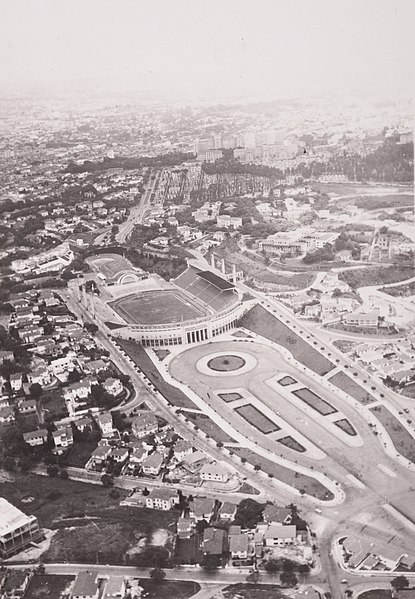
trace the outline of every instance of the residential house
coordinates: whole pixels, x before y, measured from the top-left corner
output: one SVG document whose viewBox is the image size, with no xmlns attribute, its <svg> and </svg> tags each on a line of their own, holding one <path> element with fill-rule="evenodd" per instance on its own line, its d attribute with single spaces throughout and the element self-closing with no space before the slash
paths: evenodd
<svg viewBox="0 0 415 599">
<path fill-rule="evenodd" d="M 13 570 L 15 569 L 7 571 L 3 586 L 1 593 L 1 599 L 18 599 L 23 598 L 33 574 L 30 570 Z"/>
<path fill-rule="evenodd" d="M 38 446 L 42 445 L 47 442 L 48 432 L 46 429 L 40 429 L 22 434 L 25 442 L 31 446 Z"/>
<path fill-rule="evenodd" d="M 142 447 L 135 447 L 130 455 L 128 467 L 131 469 L 134 469 L 141 465 L 148 455 L 148 451 L 146 448 Z"/>
<path fill-rule="evenodd" d="M 146 507 L 150 509 L 157 509 L 167 511 L 171 509 L 179 503 L 179 497 L 177 492 L 169 489 L 164 488 L 158 489 L 154 488 L 146 498 Z"/>
<path fill-rule="evenodd" d="M 107 393 L 115 397 L 119 395 L 123 392 L 124 387 L 120 380 L 115 378 L 109 377 L 103 383 L 103 387 Z"/>
<path fill-rule="evenodd" d="M 96 448 L 92 453 L 90 459 L 88 463 L 91 467 L 95 468 L 104 464 L 111 453 L 112 449 L 106 445 L 101 445 Z"/>
<path fill-rule="evenodd" d="M 377 328 L 378 324 L 378 315 L 369 313 L 370 314 L 364 313 L 354 313 L 346 315 L 343 322 L 348 326 L 367 328 Z"/>
<path fill-rule="evenodd" d="M 9 362 L 13 362 L 14 360 L 14 355 L 12 351 L 0 351 L 0 364 L 3 364 Z"/>
<path fill-rule="evenodd" d="M 123 598 L 126 594 L 126 586 L 124 577 L 120 576 L 109 576 L 105 585 L 104 591 L 102 595 L 103 599 L 112 599 Z"/>
<path fill-rule="evenodd" d="M 20 328 L 18 332 L 20 340 L 25 344 L 29 344 L 34 343 L 40 339 L 43 335 L 44 331 L 43 327 L 39 326 L 35 326 L 31 325 L 33 326 L 28 326 L 21 329 Z"/>
<path fill-rule="evenodd" d="M 113 418 L 111 412 L 107 412 L 98 415 L 97 419 L 98 425 L 100 429 L 103 436 L 111 436 L 114 431 L 113 422 Z"/>
<path fill-rule="evenodd" d="M 73 444 L 73 435 L 71 426 L 65 426 L 58 429 L 52 433 L 52 435 L 56 450 L 60 451 L 65 449 L 69 447 Z"/>
<path fill-rule="evenodd" d="M 202 551 L 205 556 L 221 557 L 227 550 L 227 536 L 225 530 L 209 527 L 204 530 L 202 545 Z"/>
<path fill-rule="evenodd" d="M 159 474 L 164 461 L 163 457 L 159 452 L 155 452 L 150 455 L 143 461 L 142 465 L 143 473 L 147 475 L 151 475 L 156 476 Z"/>
<path fill-rule="evenodd" d="M 179 538 L 190 538 L 192 534 L 195 523 L 195 519 L 188 517 L 179 517 L 177 524 L 177 531 Z"/>
<path fill-rule="evenodd" d="M 272 504 L 267 504 L 264 509 L 263 514 L 263 518 L 264 522 L 270 525 L 276 524 L 283 525 L 289 525 L 292 520 L 292 515 L 290 509 L 284 507 L 280 507 Z"/>
<path fill-rule="evenodd" d="M 80 432 L 84 432 L 88 430 L 92 430 L 93 426 L 93 421 L 91 417 L 89 416 L 85 416 L 73 422 L 75 426 Z"/>
<path fill-rule="evenodd" d="M 124 462 L 128 459 L 129 453 L 128 448 L 113 448 L 109 457 L 113 459 L 115 462 L 120 463 Z"/>
<path fill-rule="evenodd" d="M 52 380 L 51 375 L 46 365 L 39 365 L 33 370 L 27 374 L 28 384 L 38 384 L 43 387 L 49 385 Z"/>
<path fill-rule="evenodd" d="M 218 517 L 222 520 L 226 520 L 233 521 L 237 510 L 237 505 L 233 503 L 224 501 L 218 512 Z"/>
<path fill-rule="evenodd" d="M 225 467 L 220 464 L 216 462 L 211 462 L 202 467 L 200 474 L 201 479 L 205 481 L 226 482 L 229 480 L 229 471 Z"/>
<path fill-rule="evenodd" d="M 286 526 L 284 525 L 270 525 L 266 531 L 264 536 L 265 540 L 265 545 L 268 547 L 277 547 L 275 546 L 283 547 L 283 546 L 295 544 L 297 535 L 296 532 L 296 525 L 290 525 Z"/>
<path fill-rule="evenodd" d="M 191 443 L 186 440 L 182 439 L 179 439 L 176 443 L 174 449 L 174 454 L 178 461 L 181 461 L 187 456 L 193 453 L 193 447 Z"/>
<path fill-rule="evenodd" d="M 4 424 L 13 422 L 15 421 L 15 417 L 13 408 L 11 406 L 7 406 L 5 407 L 0 409 L 0 424 Z"/>
<path fill-rule="evenodd" d="M 15 393 L 19 392 L 22 388 L 23 384 L 23 378 L 21 373 L 15 373 L 10 375 L 10 384 L 12 392 Z"/>
<path fill-rule="evenodd" d="M 211 520 L 215 511 L 215 500 L 213 499 L 200 497 L 196 497 L 189 503 L 189 511 L 190 517 L 194 518 L 196 521 L 205 520 L 208 522 Z"/>
<path fill-rule="evenodd" d="M 140 411 L 132 423 L 132 432 L 136 437 L 141 438 L 153 433 L 155 433 L 158 429 L 158 422 L 156 416 L 152 412 Z"/>
<path fill-rule="evenodd" d="M 71 595 L 71 599 L 98 599 L 100 591 L 100 585 L 97 573 L 86 571 L 80 571 L 75 580 Z"/>
<path fill-rule="evenodd" d="M 247 533 L 241 533 L 237 534 L 228 534 L 229 548 L 231 555 L 232 559 L 248 559 L 249 543 L 249 539 Z"/>
<path fill-rule="evenodd" d="M 36 400 L 30 399 L 18 402 L 18 409 L 20 414 L 27 414 L 36 413 L 37 409 L 37 405 Z"/>
<path fill-rule="evenodd" d="M 101 359 L 97 359 L 99 360 L 89 361 L 91 362 L 85 362 L 83 366 L 85 372 L 87 372 L 93 375 L 106 370 L 108 369 L 108 363 Z"/>
</svg>

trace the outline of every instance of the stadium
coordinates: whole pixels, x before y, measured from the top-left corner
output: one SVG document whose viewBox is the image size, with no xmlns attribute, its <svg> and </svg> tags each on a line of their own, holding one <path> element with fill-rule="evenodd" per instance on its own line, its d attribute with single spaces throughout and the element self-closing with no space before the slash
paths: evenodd
<svg viewBox="0 0 415 599">
<path fill-rule="evenodd" d="M 94 309 L 94 317 L 105 319 L 104 324 L 110 325 L 112 336 L 137 341 L 146 347 L 157 347 L 195 343 L 210 339 L 232 329 L 245 310 L 241 296 L 234 284 L 210 270 L 205 270 L 189 264 L 187 269 L 174 280 L 167 283 L 153 276 L 144 279 L 140 271 L 135 277 L 135 268 L 123 258 L 115 257 L 111 262 L 109 254 L 104 257 L 90 259 L 89 263 L 96 272 L 95 281 L 100 289 L 100 298 L 84 300 L 90 310 L 93 302 L 105 303 L 105 311 Z"/>
</svg>

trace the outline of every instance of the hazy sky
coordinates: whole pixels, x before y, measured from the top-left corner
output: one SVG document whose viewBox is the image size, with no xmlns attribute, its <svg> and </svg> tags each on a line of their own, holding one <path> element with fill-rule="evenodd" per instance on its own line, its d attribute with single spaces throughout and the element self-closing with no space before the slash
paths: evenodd
<svg viewBox="0 0 415 599">
<path fill-rule="evenodd" d="M 89 80 L 106 83 L 114 89 L 121 85 L 137 89 L 180 89 L 220 96 L 237 93 L 290 95 L 348 91 L 378 94 L 400 94 L 413 92 L 413 25 L 415 21 L 415 0 L 0 0 L 0 85 L 8 88 L 15 84 Z"/>
</svg>

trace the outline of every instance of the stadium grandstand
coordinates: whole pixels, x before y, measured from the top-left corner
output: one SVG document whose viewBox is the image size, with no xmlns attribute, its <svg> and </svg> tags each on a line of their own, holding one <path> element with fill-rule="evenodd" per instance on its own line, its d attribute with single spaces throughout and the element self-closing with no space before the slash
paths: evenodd
<svg viewBox="0 0 415 599">
<path fill-rule="evenodd" d="M 233 329 L 236 323 L 248 308 L 242 301 L 242 297 L 234 285 L 213 272 L 189 266 L 185 272 L 169 283 L 167 287 L 125 294 L 114 301 L 105 301 L 107 309 L 112 310 L 124 323 L 112 328 L 112 336 L 137 341 L 146 347 L 159 347 L 202 342 Z"/>
<path fill-rule="evenodd" d="M 202 271 L 190 265 L 187 270 L 178 277 L 175 281 L 176 285 L 195 298 L 211 308 L 214 313 L 218 312 L 227 308 L 238 300 L 238 296 L 235 286 L 221 277 L 210 271 Z"/>
</svg>

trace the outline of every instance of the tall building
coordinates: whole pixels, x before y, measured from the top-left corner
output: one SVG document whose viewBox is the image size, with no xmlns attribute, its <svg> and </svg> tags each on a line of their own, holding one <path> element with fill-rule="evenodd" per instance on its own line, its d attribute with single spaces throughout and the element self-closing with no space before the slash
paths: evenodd
<svg viewBox="0 0 415 599">
<path fill-rule="evenodd" d="M 43 532 L 35 516 L 28 516 L 10 503 L 5 499 L 0 497 L 0 557 L 6 559 L 24 549 L 32 543 L 40 541 L 43 537 Z"/>
</svg>

